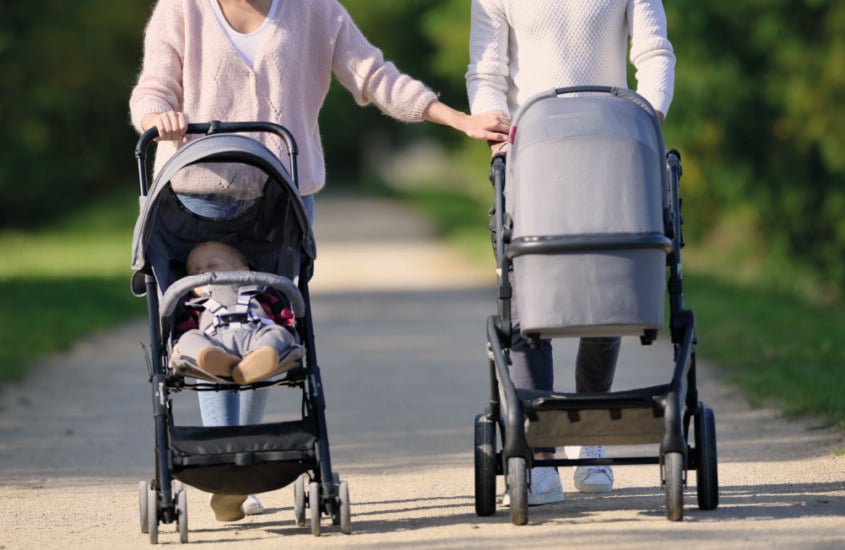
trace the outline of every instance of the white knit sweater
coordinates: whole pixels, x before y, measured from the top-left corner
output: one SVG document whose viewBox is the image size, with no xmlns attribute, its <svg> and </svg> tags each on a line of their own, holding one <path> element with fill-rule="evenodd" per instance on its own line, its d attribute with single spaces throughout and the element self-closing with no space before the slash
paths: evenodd
<svg viewBox="0 0 845 550">
<path fill-rule="evenodd" d="M 380 50 L 370 44 L 337 0 L 290 0 L 280 3 L 252 67 L 248 64 L 233 46 L 208 2 L 197 0 L 158 0 L 145 31 L 143 67 L 130 99 L 131 122 L 139 130 L 142 117 L 150 112 L 184 111 L 191 122 L 220 121 L 269 121 L 282 124 L 292 132 L 300 148 L 300 193 L 306 195 L 317 192 L 325 183 L 325 165 L 318 124 L 318 115 L 331 83 L 332 73 L 349 90 L 359 105 L 372 103 L 391 117 L 404 121 L 419 121 L 436 95 L 422 83 L 402 73 L 391 63 L 385 61 Z M 193 179 L 178 191 L 200 193 L 221 192 L 241 196 L 257 195 L 260 189 L 244 190 L 221 189 L 225 182 Z M 156 153 L 156 172 L 176 150 L 176 142 L 161 142 Z M 280 140 L 268 137 L 267 145 L 284 160 L 286 156 Z"/>
<path fill-rule="evenodd" d="M 627 87 L 627 56 L 630 36 L 630 59 L 636 70 L 637 90 L 660 112 L 667 114 L 673 96 L 675 56 L 667 35 L 666 17 L 661 0 L 472 0 L 472 24 L 470 42 L 470 62 L 466 76 L 470 106 L 473 113 L 501 110 L 514 114 L 517 108 L 533 95 L 558 87 L 589 85 Z"/>
</svg>

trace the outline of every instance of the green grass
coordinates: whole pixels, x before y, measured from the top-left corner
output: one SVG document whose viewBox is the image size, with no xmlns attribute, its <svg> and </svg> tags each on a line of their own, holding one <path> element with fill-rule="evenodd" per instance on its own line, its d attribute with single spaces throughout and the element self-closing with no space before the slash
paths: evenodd
<svg viewBox="0 0 845 550">
<path fill-rule="evenodd" d="M 29 232 L 8 231 L 0 233 L 0 359 L 0 382 L 19 378 L 38 357 L 67 349 L 80 337 L 142 315 L 145 310 L 144 301 L 131 295 L 129 284 L 130 272 L 129 263 L 132 227 L 137 214 L 137 198 L 133 195 L 111 197 L 94 203 L 90 208 L 39 231 Z"/>
<path fill-rule="evenodd" d="M 841 305 L 819 306 L 804 301 L 789 293 L 732 282 L 710 276 L 686 273 L 684 284 L 685 305 L 695 312 L 697 331 L 700 341 L 698 355 L 722 368 L 744 391 L 755 405 L 778 405 L 789 416 L 818 417 L 826 423 L 845 427 L 845 327 L 842 322 L 844 312 Z"/>
<path fill-rule="evenodd" d="M 724 370 L 730 381 L 738 385 L 755 405 L 772 405 L 781 408 L 787 416 L 817 418 L 821 423 L 845 428 L 845 325 L 841 322 L 845 315 L 841 302 L 821 305 L 816 301 L 800 299 L 799 293 L 780 290 L 745 274 L 733 280 L 725 275 L 730 269 L 693 272 L 685 264 L 684 287 L 685 306 L 696 313 L 696 326 L 699 339 L 698 356 Z M 403 198 L 437 221 L 443 237 L 458 243 L 470 255 L 489 262 L 491 252 L 487 230 L 488 204 L 457 188 L 432 186 L 407 187 L 399 191 L 377 184 L 370 184 L 370 188 L 396 198 Z"/>
</svg>

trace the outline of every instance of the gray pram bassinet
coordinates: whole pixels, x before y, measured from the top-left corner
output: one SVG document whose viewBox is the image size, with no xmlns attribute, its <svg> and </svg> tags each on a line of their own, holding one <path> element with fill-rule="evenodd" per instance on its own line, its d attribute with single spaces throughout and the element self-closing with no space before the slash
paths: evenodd
<svg viewBox="0 0 845 550">
<path fill-rule="evenodd" d="M 663 326 L 666 255 L 672 244 L 664 233 L 663 211 L 666 205 L 666 171 L 661 169 L 664 155 L 661 131 L 655 129 L 650 114 L 634 102 L 615 96 L 589 95 L 576 101 L 535 99 L 523 108 L 508 158 L 505 194 L 507 208 L 513 221 L 511 253 L 526 252 L 514 257 L 514 286 L 520 302 L 521 332 L 546 338 L 571 335 L 598 336 L 640 335 Z M 534 254 L 533 250 L 556 243 L 568 247 L 549 254 Z"/>
</svg>

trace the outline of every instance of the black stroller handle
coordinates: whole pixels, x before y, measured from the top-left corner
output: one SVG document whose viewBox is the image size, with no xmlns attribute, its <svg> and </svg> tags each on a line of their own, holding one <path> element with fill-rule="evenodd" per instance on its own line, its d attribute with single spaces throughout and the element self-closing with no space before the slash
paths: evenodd
<svg viewBox="0 0 845 550">
<path fill-rule="evenodd" d="M 224 133 L 262 132 L 273 134 L 281 138 L 284 142 L 288 151 L 293 182 L 298 186 L 298 175 L 297 164 L 298 146 L 291 132 L 285 127 L 279 124 L 265 121 L 235 121 L 231 122 L 215 121 L 188 124 L 186 134 L 201 134 L 210 135 Z M 135 151 L 138 167 L 142 194 L 146 195 L 148 188 L 147 165 L 146 161 L 149 148 L 159 135 L 158 129 L 154 127 L 144 132 L 138 140 Z"/>
</svg>

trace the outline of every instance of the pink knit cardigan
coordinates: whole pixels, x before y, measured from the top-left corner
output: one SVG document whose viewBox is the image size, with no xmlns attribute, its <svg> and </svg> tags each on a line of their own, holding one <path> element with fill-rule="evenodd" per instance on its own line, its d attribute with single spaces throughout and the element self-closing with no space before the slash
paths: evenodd
<svg viewBox="0 0 845 550">
<path fill-rule="evenodd" d="M 292 132 L 300 148 L 299 172 L 301 195 L 313 194 L 325 185 L 325 165 L 318 124 L 318 115 L 330 86 L 332 74 L 351 92 L 359 105 L 374 104 L 387 115 L 405 122 L 418 122 L 437 96 L 422 83 L 402 73 L 391 63 L 385 61 L 381 51 L 369 43 L 343 7 L 335 0 L 283 0 L 276 13 L 252 68 L 248 65 L 230 42 L 207 0 L 159 0 L 146 27 L 142 70 L 130 99 L 131 122 L 139 132 L 141 118 L 150 112 L 184 111 L 191 122 L 260 120 L 281 123 Z M 180 191 L 201 193 L 226 192 L 226 183 L 196 179 L 183 182 Z M 156 172 L 176 150 L 178 143 L 161 142 L 156 153 Z M 286 155 L 280 140 L 264 136 L 261 140 L 284 160 Z M 258 195 L 259 189 L 247 190 L 240 188 L 234 195 Z"/>
</svg>

